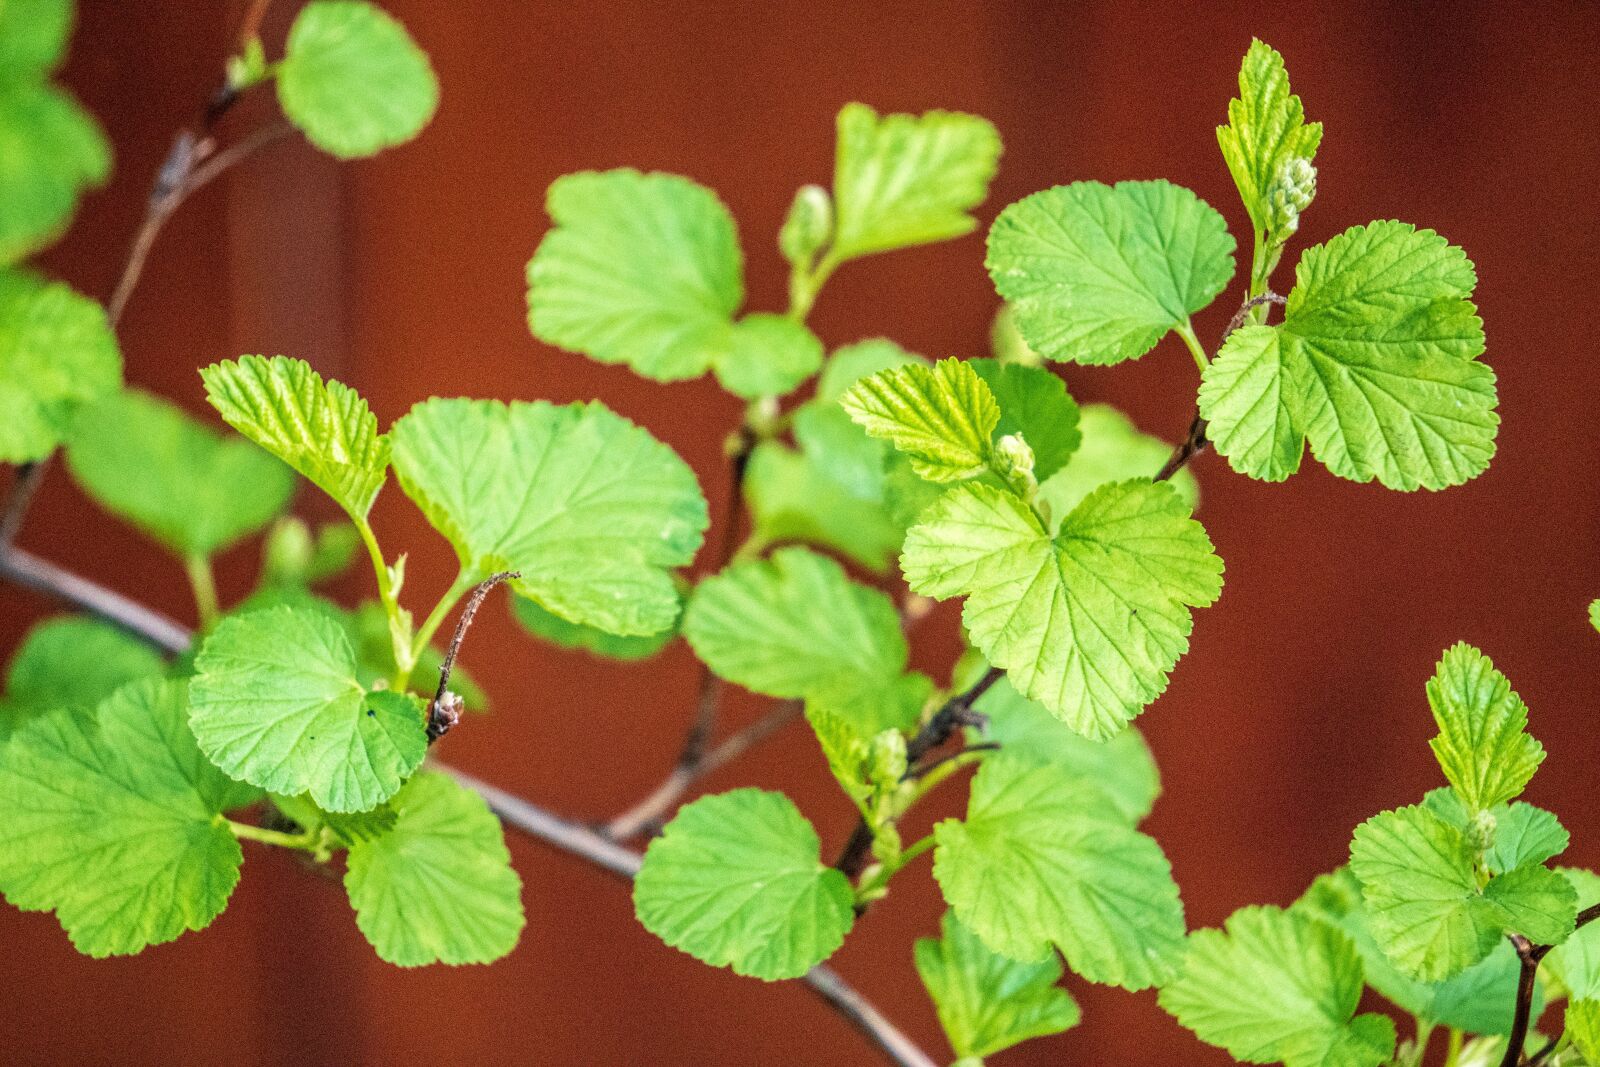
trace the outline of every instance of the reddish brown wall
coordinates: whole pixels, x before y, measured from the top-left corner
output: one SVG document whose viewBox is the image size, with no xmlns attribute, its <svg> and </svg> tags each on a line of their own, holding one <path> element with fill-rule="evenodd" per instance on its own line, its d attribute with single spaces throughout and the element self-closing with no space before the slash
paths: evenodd
<svg viewBox="0 0 1600 1067">
<path fill-rule="evenodd" d="M 1166 176 L 1191 187 L 1238 224 L 1243 217 L 1212 138 L 1252 32 L 1281 48 L 1312 116 L 1326 122 L 1319 195 L 1302 233 L 1311 242 L 1377 216 L 1435 226 L 1473 256 L 1504 420 L 1500 455 L 1486 477 L 1445 494 L 1397 495 L 1308 471 L 1282 487 L 1245 481 L 1203 457 L 1204 518 L 1229 568 L 1222 602 L 1203 613 L 1170 692 L 1140 720 L 1163 766 L 1167 791 L 1150 826 L 1169 849 L 1193 924 L 1215 924 L 1245 901 L 1288 902 L 1315 873 L 1341 862 L 1353 824 L 1434 784 L 1422 685 L 1438 652 L 1459 637 L 1481 644 L 1518 683 L 1551 756 L 1531 796 L 1566 813 L 1575 861 L 1600 864 L 1600 821 L 1592 817 L 1600 640 L 1583 622 L 1583 604 L 1600 593 L 1600 489 L 1593 460 L 1600 363 L 1594 351 L 1596 50 L 1600 21 L 1591 5 L 953 3 L 474 2 L 390 1 L 433 56 L 443 82 L 443 109 L 419 143 L 343 169 L 288 146 L 195 199 L 164 235 L 122 331 L 130 378 L 200 407 L 196 365 L 246 350 L 298 354 L 359 387 L 386 421 L 430 393 L 604 400 L 669 440 L 699 470 L 721 515 L 720 441 L 738 411 L 707 382 L 661 388 L 533 342 L 524 327 L 522 268 L 543 230 L 542 190 L 563 171 L 627 164 L 680 171 L 717 188 L 741 220 L 755 306 L 777 306 L 783 278 L 771 240 L 796 184 L 829 176 L 833 111 L 852 98 L 886 109 L 967 108 L 996 120 L 1008 146 L 990 208 L 1059 181 Z M 212 929 L 129 961 L 79 959 L 49 917 L 0 912 L 0 1045 L 8 1062 L 236 1063 L 849 1064 L 872 1062 L 858 1039 L 799 988 L 740 981 L 662 947 L 634 924 L 624 888 L 565 857 L 517 843 L 529 921 L 520 950 L 496 967 L 402 972 L 374 962 L 334 885 L 308 876 L 286 857 L 253 851 L 232 908 Z M 646 669 L 618 668 L 531 645 L 494 609 L 475 632 L 468 661 L 498 700 L 498 712 L 449 738 L 447 758 L 577 816 L 609 814 L 650 786 L 668 764 L 692 698 L 694 667 L 682 648 Z M 68 79 L 103 118 L 118 149 L 118 173 L 48 264 L 90 293 L 109 288 L 154 165 L 215 78 L 228 5 L 171 0 L 86 0 Z M 976 238 L 851 264 L 828 287 L 814 323 L 831 344 L 882 331 L 929 355 L 980 354 L 994 301 Z M 189 610 L 179 570 L 80 498 L 56 472 L 22 541 L 180 616 Z M 836 963 L 920 1040 L 940 1048 L 934 1017 L 909 967 L 910 940 L 933 929 L 939 908 L 924 870 L 860 925 Z M 1087 1024 L 997 1063 L 1219 1063 L 1141 996 L 1077 984 Z M 1188 424 L 1196 375 L 1182 349 L 1163 347 L 1135 366 L 1067 371 L 1077 396 L 1121 403 L 1146 427 L 1174 435 Z M 834 849 L 851 822 L 809 742 L 797 732 L 709 784 L 792 788 Z M 452 576 L 448 551 L 397 492 L 376 509 L 385 543 L 411 552 L 412 589 L 429 596 Z M 1 590 L 0 649 L 48 609 L 35 598 Z M 919 658 L 937 668 L 955 648 L 950 615 L 919 637 Z M 244 550 L 222 562 L 224 592 L 242 591 L 254 561 Z M 1231 309 L 1218 305 L 1198 325 L 1213 338 Z M 308 491 L 304 511 L 329 513 Z"/>
</svg>

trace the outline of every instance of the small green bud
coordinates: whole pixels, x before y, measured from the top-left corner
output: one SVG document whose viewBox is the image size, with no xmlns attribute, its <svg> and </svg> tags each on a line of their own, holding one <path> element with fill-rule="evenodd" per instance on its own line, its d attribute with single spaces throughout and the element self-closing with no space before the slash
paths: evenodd
<svg viewBox="0 0 1600 1067">
<path fill-rule="evenodd" d="M 1492 812 L 1485 810 L 1477 813 L 1468 829 L 1468 839 L 1473 848 L 1482 853 L 1493 847 L 1497 829 L 1497 820 Z"/>
<path fill-rule="evenodd" d="M 812 259 L 831 239 L 833 227 L 833 209 L 829 193 L 819 185 L 810 184 L 802 186 L 797 192 L 779 234 L 779 249 L 791 264 L 809 264 Z"/>
<path fill-rule="evenodd" d="M 896 826 L 891 822 L 886 822 L 876 829 L 872 845 L 872 851 L 875 859 L 882 863 L 891 863 L 898 859 L 903 847 L 902 839 Z"/>
<path fill-rule="evenodd" d="M 1002 436 L 996 443 L 993 467 L 998 475 L 1027 500 L 1032 500 L 1038 488 L 1038 483 L 1034 472 L 1035 458 L 1033 451 L 1021 435 L 1010 434 Z"/>
<path fill-rule="evenodd" d="M 1300 214 L 1310 206 L 1316 191 L 1316 169 L 1307 158 L 1296 157 L 1287 161 L 1280 169 L 1268 192 L 1268 229 L 1281 238 L 1297 232 Z"/>
<path fill-rule="evenodd" d="M 309 528 L 303 520 L 292 516 L 286 516 L 276 521 L 270 529 L 264 543 L 262 561 L 262 585 L 277 587 L 305 585 L 314 554 L 314 542 Z"/>
<path fill-rule="evenodd" d="M 907 755 L 904 735 L 899 730 L 887 729 L 874 736 L 871 743 L 869 778 L 882 789 L 890 789 L 897 785 L 907 771 Z"/>
</svg>

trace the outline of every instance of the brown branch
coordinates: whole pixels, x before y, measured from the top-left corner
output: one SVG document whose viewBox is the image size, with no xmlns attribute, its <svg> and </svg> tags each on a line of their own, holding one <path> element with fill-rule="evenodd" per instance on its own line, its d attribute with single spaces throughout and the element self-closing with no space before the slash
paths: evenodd
<svg viewBox="0 0 1600 1067">
<path fill-rule="evenodd" d="M 1516 1067 L 1524 1062 L 1522 1056 L 1531 1017 L 1531 1010 L 1538 968 L 1542 960 L 1555 946 L 1551 944 L 1535 944 L 1522 934 L 1514 933 L 1508 935 L 1521 963 L 1512 1027 L 1501 1067 Z M 1575 918 L 1574 931 L 1600 918 L 1600 903 L 1581 910 Z M 1527 1066 L 1538 1061 L 1540 1057 L 1535 1057 Z"/>
<path fill-rule="evenodd" d="M 120 626 L 157 647 L 174 654 L 187 650 L 193 639 L 192 632 L 155 611 L 14 547 L 0 547 L 0 575 Z M 506 826 L 611 873 L 630 880 L 640 867 L 640 854 L 592 830 L 562 818 L 534 804 L 451 767 L 435 763 L 431 765 L 479 794 Z M 936 1067 L 933 1060 L 830 968 L 818 965 L 799 980 L 863 1034 L 897 1067 Z"/>
<path fill-rule="evenodd" d="M 21 464 L 16 468 L 11 486 L 3 508 L 0 512 L 0 550 L 14 543 L 32 499 L 46 472 L 48 457 L 35 461 Z"/>
<path fill-rule="evenodd" d="M 497 572 L 474 587 L 463 608 L 439 669 L 439 680 L 435 695 L 427 709 L 427 736 L 430 744 L 440 739 L 459 723 L 463 710 L 463 703 L 460 697 L 447 689 L 455 660 L 478 610 L 486 596 L 499 584 L 521 577 L 520 572 Z"/>
</svg>

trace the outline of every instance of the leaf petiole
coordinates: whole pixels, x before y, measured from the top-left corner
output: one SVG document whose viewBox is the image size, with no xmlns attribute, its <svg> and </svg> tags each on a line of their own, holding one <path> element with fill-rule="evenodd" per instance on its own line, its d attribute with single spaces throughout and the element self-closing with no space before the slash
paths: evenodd
<svg viewBox="0 0 1600 1067">
<path fill-rule="evenodd" d="M 219 602 L 210 558 L 202 553 L 185 557 L 185 569 L 194 598 L 201 630 L 207 630 L 216 622 L 220 614 Z"/>
<path fill-rule="evenodd" d="M 295 835 L 223 818 L 224 821 L 236 838 L 302 851 L 317 852 L 321 847 L 321 828 L 314 828 Z"/>
</svg>

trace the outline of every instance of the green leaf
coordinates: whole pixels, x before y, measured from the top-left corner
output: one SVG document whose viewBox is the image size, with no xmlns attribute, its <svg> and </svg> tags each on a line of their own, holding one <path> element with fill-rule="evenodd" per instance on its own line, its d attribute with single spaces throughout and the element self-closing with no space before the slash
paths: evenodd
<svg viewBox="0 0 1600 1067">
<path fill-rule="evenodd" d="M 808 712 L 817 709 L 841 719 L 856 736 L 871 738 L 889 729 L 909 734 L 915 730 L 934 692 L 932 680 L 922 673 L 912 672 L 874 684 L 830 686 L 806 699 Z"/>
<path fill-rule="evenodd" d="M 1575 999 L 1567 1007 L 1565 1017 L 1566 1032 L 1571 1038 L 1573 1044 L 1588 1063 L 1600 1062 L 1600 1000 L 1590 999 Z"/>
<path fill-rule="evenodd" d="M 1596 631 L 1600 633 L 1600 599 L 1597 599 L 1589 605 L 1589 619 L 1591 624 Z"/>
<path fill-rule="evenodd" d="M 1156 764 L 1138 728 L 1129 727 L 1106 741 L 1092 741 L 1069 729 L 1040 704 L 1021 696 L 1004 677 L 977 702 L 975 708 L 989 719 L 982 736 L 998 743 L 1008 756 L 1054 767 L 1100 794 L 1103 802 L 1095 807 L 1101 817 L 1120 818 L 1133 826 L 1149 814 L 1161 790 Z"/>
<path fill-rule="evenodd" d="M 1434 1024 L 1459 1028 L 1471 1033 L 1508 1034 L 1511 1028 L 1521 965 L 1510 943 L 1502 938 L 1485 959 L 1443 982 L 1426 983 L 1403 975 L 1389 960 L 1372 935 L 1359 883 L 1347 867 L 1318 878 L 1293 908 L 1338 927 L 1351 938 L 1361 956 L 1367 984 L 1404 1011 Z M 1534 1016 L 1543 1005 L 1543 994 L 1536 986 Z"/>
<path fill-rule="evenodd" d="M 733 323 L 712 356 L 716 377 L 726 390 L 738 396 L 749 399 L 787 394 L 815 373 L 822 364 L 824 353 L 821 341 L 803 324 L 783 315 L 755 312 Z"/>
<path fill-rule="evenodd" d="M 386 689 L 367 693 L 356 677 L 356 654 L 340 622 L 324 611 L 283 606 L 226 617 L 206 638 L 197 657 L 191 689 L 191 723 L 201 750 L 228 774 L 279 794 L 305 793 L 330 813 L 366 811 L 394 795 L 419 765 L 427 749 L 421 704 L 413 698 Z"/>
<path fill-rule="evenodd" d="M 977 116 L 934 110 L 918 116 L 897 113 L 881 117 L 867 105 L 851 102 L 838 113 L 834 193 L 836 221 L 830 257 L 840 261 L 867 254 L 949 239 L 971 232 L 978 223 L 967 213 L 984 201 L 1001 152 L 1000 137 L 991 123 Z"/>
<path fill-rule="evenodd" d="M 1106 404 L 1087 404 L 1080 409 L 1078 423 L 1081 442 L 1064 468 L 1052 475 L 1041 477 L 1039 495 L 1057 520 L 1067 515 L 1093 491 L 1105 483 L 1139 477 L 1150 477 L 1157 473 L 1173 451 L 1173 446 L 1155 437 L 1140 432 L 1126 415 Z M 1192 511 L 1199 500 L 1198 484 L 1191 470 L 1183 468 L 1168 481 Z"/>
<path fill-rule="evenodd" d="M 455 548 L 464 572 L 479 581 L 500 570 L 520 571 L 511 588 L 565 619 L 623 636 L 650 636 L 671 627 L 679 612 L 679 597 L 671 570 L 692 562 L 708 522 L 706 505 L 692 471 L 668 446 L 598 403 L 568 405 L 459 399 L 433 399 L 417 405 L 393 426 L 394 468 L 405 492 Z"/>
<path fill-rule="evenodd" d="M 1494 874 L 1501 874 L 1532 864 L 1542 864 L 1565 850 L 1569 842 L 1569 834 L 1553 814 L 1528 804 L 1519 802 L 1492 809 L 1497 821 L 1493 844 L 1485 855 L 1485 863 Z"/>
<path fill-rule="evenodd" d="M 866 339 L 837 349 L 831 354 L 818 379 L 816 390 L 816 400 L 821 403 L 837 402 L 849 388 L 862 379 L 886 370 L 907 365 L 932 366 L 931 362 L 924 357 L 908 351 L 893 341 L 886 338 L 879 337 Z"/>
<path fill-rule="evenodd" d="M 1055 768 L 1012 758 L 1003 752 L 985 761 L 973 781 L 966 820 L 947 819 L 936 826 L 935 876 L 954 913 L 992 950 L 1019 961 L 1045 959 L 1052 943 L 1061 949 L 1071 969 L 1089 980 L 1138 990 L 1168 980 L 1183 948 L 1183 909 L 1167 861 L 1156 841 L 1099 812 L 1098 793 Z"/>
<path fill-rule="evenodd" d="M 1031 448 L 1035 458 L 1034 475 L 1041 482 L 1055 474 L 1067 464 L 1081 443 L 1078 406 L 1067 393 L 1065 383 L 1056 375 L 1042 368 L 1003 363 L 994 359 L 977 359 L 966 362 L 988 386 L 999 406 L 1001 416 L 991 435 L 994 440 L 1009 435 L 1020 435 Z"/>
<path fill-rule="evenodd" d="M 499 821 L 480 797 L 441 773 L 423 772 L 408 782 L 390 803 L 397 817 L 392 829 L 355 842 L 350 849 L 345 886 L 362 933 L 386 962 L 406 967 L 442 962 L 449 964 L 488 963 L 506 956 L 515 946 L 525 921 L 520 895 L 522 885 L 512 866 Z"/>
<path fill-rule="evenodd" d="M 1113 187 L 1096 182 L 1080 182 L 1039 192 L 1004 209 L 989 234 L 987 267 L 999 293 L 1013 309 L 1019 330 L 1030 347 L 1047 358 L 1086 364 L 1112 364 L 1144 355 L 1172 329 L 1188 329 L 1189 316 L 1208 305 L 1232 278 L 1234 242 L 1221 216 L 1190 191 L 1163 181 L 1122 182 Z"/>
<path fill-rule="evenodd" d="M 1537 944 L 1559 944 L 1573 934 L 1576 909 L 1576 893 L 1572 885 L 1559 873 L 1538 865 L 1522 867 L 1492 878 L 1484 889 L 1484 896 L 1493 906 L 1504 931 L 1521 933 Z"/>
<path fill-rule="evenodd" d="M 1167 674 L 1185 650 L 1192 621 L 1188 608 L 1210 604 L 1220 594 L 1222 563 L 1176 490 L 1166 484 L 1129 481 L 1102 486 L 1075 508 L 1052 538 L 1026 504 L 1014 496 L 982 485 L 964 485 L 946 492 L 908 533 L 901 566 L 913 591 L 935 598 L 967 595 L 963 617 L 973 642 L 993 664 L 1008 671 L 1015 686 L 1086 737 L 1104 739 L 1119 731 L 1165 688 Z"/>
<path fill-rule="evenodd" d="M 540 606 L 536 601 L 523 597 L 512 597 L 511 602 L 513 616 L 528 633 L 541 640 L 565 649 L 584 651 L 602 658 L 630 662 L 645 660 L 657 656 L 678 634 L 676 628 L 669 628 L 651 636 L 617 636 L 594 627 L 570 622 Z"/>
<path fill-rule="evenodd" d="M 797 541 L 832 549 L 875 573 L 883 573 L 902 542 L 905 528 L 890 517 L 883 502 L 859 497 L 834 476 L 853 469 L 851 458 L 827 451 L 833 444 L 823 445 L 820 456 L 815 448 L 799 453 L 776 442 L 764 442 L 755 449 L 746 470 L 745 492 L 752 516 L 755 535 L 766 543 Z M 880 443 L 863 438 L 871 446 Z"/>
<path fill-rule="evenodd" d="M 185 722 L 185 688 L 182 682 L 148 680 L 130 684 L 103 702 L 95 712 L 58 711 L 32 719 L 14 735 L 0 764 L 0 799 L 9 814 L 0 824 L 0 887 L 12 904 L 25 910 L 53 910 L 79 951 L 97 957 L 134 953 L 208 925 L 223 910 L 238 879 L 242 851 L 220 814 L 233 784 L 201 756 Z"/>
<path fill-rule="evenodd" d="M 339 381 L 324 381 L 304 360 L 246 355 L 235 361 L 225 361 L 200 370 L 211 403 L 232 427 L 283 460 L 334 499 L 353 518 L 363 522 L 383 485 L 390 457 L 390 440 L 377 432 L 377 421 L 360 395 Z"/>
<path fill-rule="evenodd" d="M 1554 974 L 1575 999 L 1600 999 L 1600 923 L 1591 922 L 1575 932 L 1571 937 L 1553 949 L 1545 959 L 1544 970 Z M 1590 871 L 1563 867 L 1559 873 L 1568 880 L 1574 890 L 1578 906 L 1586 909 L 1600 903 L 1600 877 Z"/>
<path fill-rule="evenodd" d="M 1471 816 L 1511 800 L 1523 791 L 1545 756 L 1541 744 L 1526 733 L 1528 710 L 1490 659 L 1471 646 L 1460 642 L 1445 652 L 1426 691 L 1440 734 L 1429 742 L 1442 769 Z"/>
<path fill-rule="evenodd" d="M 285 55 L 277 69 L 278 96 L 285 115 L 319 148 L 341 159 L 364 157 L 413 139 L 432 118 L 438 106 L 439 88 L 428 58 L 399 22 L 374 5 L 356 0 L 315 0 L 301 9 L 288 34 Z"/>
<path fill-rule="evenodd" d="M 1286 164 L 1295 159 L 1313 160 L 1322 135 L 1322 123 L 1305 123 L 1301 100 L 1292 94 L 1282 55 L 1263 42 L 1254 38 L 1241 66 L 1239 76 L 1240 96 L 1229 103 L 1229 125 L 1217 128 L 1218 143 L 1256 231 L 1269 231 L 1269 192 Z"/>
<path fill-rule="evenodd" d="M 28 75 L 12 78 L 0 73 L 0 155 L 6 162 L 0 169 L 0 266 L 13 264 L 51 243 L 65 230 L 82 192 L 105 183 L 111 168 L 111 149 L 99 124 L 66 91 Z M 9 36 L 21 50 L 37 45 Z M 36 24 L 38 29 L 51 33 L 49 25 Z M 14 47 L 0 42 L 0 50 Z M 25 12 L 22 17 L 32 19 L 33 13 Z M 15 51 L 2 58 L 16 58 Z M 7 9 L 17 2 L 8 0 Z"/>
<path fill-rule="evenodd" d="M 989 950 L 948 911 L 941 922 L 941 939 L 921 938 L 915 944 L 915 962 L 920 977 L 936 1007 L 942 1027 L 958 1057 L 990 1056 L 1032 1038 L 1062 1032 L 1079 1023 L 1081 1012 L 1068 993 L 1056 985 L 1062 975 L 1061 963 L 1053 955 L 1038 963 L 1017 962 Z"/>
<path fill-rule="evenodd" d="M 805 548 L 791 547 L 776 551 L 769 560 L 740 562 L 701 582 L 688 602 L 683 623 L 683 634 L 702 661 L 721 678 L 764 695 L 789 698 L 858 691 L 885 684 L 902 673 L 909 655 L 895 607 L 885 593 L 851 582 L 838 564 Z"/>
<path fill-rule="evenodd" d="M 179 557 L 208 557 L 262 528 L 286 508 L 294 491 L 294 476 L 288 468 L 253 445 L 236 437 L 222 437 L 168 402 L 143 391 L 129 389 L 79 410 L 67 442 L 67 462 L 75 480 L 99 504 L 143 531 Z"/>
<path fill-rule="evenodd" d="M 1209 421 L 1208 437 L 1237 471 L 1265 480 L 1282 480 L 1298 469 L 1304 440 L 1334 475 L 1363 482 L 1375 479 L 1394 489 L 1441 488 L 1462 483 L 1482 472 L 1491 460 L 1498 421 L 1494 371 L 1475 359 L 1485 349 L 1482 324 L 1469 300 L 1477 275 L 1464 253 L 1433 232 L 1395 221 L 1353 228 L 1304 254 L 1281 326 L 1250 326 L 1234 331 L 1203 375 L 1199 409 Z"/>
<path fill-rule="evenodd" d="M 59 283 L 47 284 L 29 275 L 0 270 L 0 462 L 18 464 L 43 459 L 60 444 L 78 407 L 115 391 L 121 385 L 122 363 L 119 348 L 101 306 Z M 3 182 L 0 178 L 0 204 L 4 204 Z"/>
<path fill-rule="evenodd" d="M 1000 409 L 991 390 L 968 363 L 948 358 L 931 367 L 909 364 L 881 372 L 859 381 L 840 398 L 843 409 L 871 436 L 885 440 L 909 456 L 914 471 L 933 482 L 950 482 L 976 477 L 987 469 L 991 453 L 991 437 L 1000 419 Z"/>
<path fill-rule="evenodd" d="M 754 789 L 743 789 L 699 799 L 685 806 L 648 847 L 633 888 L 638 920 L 661 940 L 713 966 L 730 966 L 738 974 L 770 980 L 798 977 L 838 949 L 853 923 L 853 894 L 847 877 L 819 861 L 820 842 L 813 828 L 785 795 Z"/>
<path fill-rule="evenodd" d="M 331 613 L 339 620 L 354 648 L 356 656 L 355 679 L 368 691 L 388 685 L 397 673 L 392 636 L 387 613 L 380 602 L 368 599 L 347 613 L 321 600 L 314 600 L 316 606 Z M 488 698 L 461 662 L 457 660 L 452 669 L 449 689 L 462 698 L 465 708 L 470 711 L 487 710 Z M 431 644 L 422 651 L 413 669 L 413 678 L 423 685 L 431 685 L 437 681 L 444 654 L 438 644 Z"/>
<path fill-rule="evenodd" d="M 70 0 L 6 0 L 0 7 L 0 76 L 9 79 L 42 79 L 57 67 L 63 58 L 73 22 L 73 5 Z"/>
<path fill-rule="evenodd" d="M 1352 941 L 1340 930 L 1299 913 L 1271 907 L 1247 907 L 1233 913 L 1222 930 L 1208 929 L 1192 933 L 1179 977 L 1161 990 L 1160 1005 L 1201 1038 L 1247 1063 L 1283 1063 L 1290 1067 L 1378 1067 L 1393 1055 L 1396 1036 L 1393 1021 L 1378 1014 L 1355 1015 L 1363 988 L 1363 965 Z"/>
<path fill-rule="evenodd" d="M 90 710 L 129 681 L 161 675 L 165 662 L 150 646 L 107 623 L 87 617 L 67 616 L 45 620 L 29 630 L 17 647 L 7 673 L 4 698 L 0 700 L 0 745 L 26 720 L 46 711 L 64 708 Z"/>
</svg>

